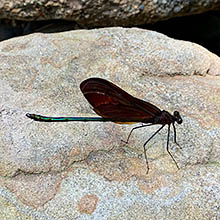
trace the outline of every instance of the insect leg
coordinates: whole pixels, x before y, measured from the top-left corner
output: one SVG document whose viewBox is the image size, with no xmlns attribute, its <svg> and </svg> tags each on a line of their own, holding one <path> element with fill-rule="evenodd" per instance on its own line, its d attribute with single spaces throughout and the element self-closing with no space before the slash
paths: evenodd
<svg viewBox="0 0 220 220">
<path fill-rule="evenodd" d="M 147 173 L 148 175 L 149 167 L 149 166 L 146 153 L 146 146 L 149 141 L 162 129 L 165 125 L 162 125 L 149 139 L 145 142 L 143 146 L 144 148 L 144 154 L 146 162 L 147 168 Z"/>
<path fill-rule="evenodd" d="M 132 133 L 135 129 L 142 128 L 144 127 L 154 125 L 152 124 L 146 124 L 148 125 L 143 125 L 132 128 L 132 130 L 130 132 L 126 141 L 123 140 L 121 141 L 127 144 L 128 144 L 128 142 Z"/>
<path fill-rule="evenodd" d="M 169 150 L 169 144 L 170 130 L 170 125 L 168 125 L 168 130 L 167 143 L 167 151 L 169 154 L 171 158 L 172 158 L 176 165 L 178 169 L 180 169 L 177 163 L 172 155 Z M 175 131 L 174 129 L 174 133 L 175 135 Z M 175 136 L 174 134 L 174 138 L 175 140 Z"/>
<path fill-rule="evenodd" d="M 177 143 L 176 138 L 176 129 L 174 123 L 172 123 L 174 132 L 174 143 L 181 149 L 183 148 Z"/>
</svg>

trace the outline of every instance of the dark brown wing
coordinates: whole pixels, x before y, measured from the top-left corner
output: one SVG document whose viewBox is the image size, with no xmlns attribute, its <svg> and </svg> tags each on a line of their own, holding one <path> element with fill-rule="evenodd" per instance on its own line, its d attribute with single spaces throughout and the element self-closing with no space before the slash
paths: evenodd
<svg viewBox="0 0 220 220">
<path fill-rule="evenodd" d="M 99 78 L 89 78 L 81 83 L 80 88 L 85 97 L 88 101 L 93 107 L 95 112 L 99 115 L 105 118 L 113 119 L 114 121 L 123 122 L 152 122 L 152 119 L 162 111 L 155 106 L 149 103 L 134 97 L 129 94 L 117 86 L 110 82 L 106 80 Z"/>
</svg>

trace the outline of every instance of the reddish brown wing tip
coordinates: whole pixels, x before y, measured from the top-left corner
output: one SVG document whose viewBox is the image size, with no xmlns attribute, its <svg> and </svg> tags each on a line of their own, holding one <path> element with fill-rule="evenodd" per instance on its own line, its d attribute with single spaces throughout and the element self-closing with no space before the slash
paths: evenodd
<svg viewBox="0 0 220 220">
<path fill-rule="evenodd" d="M 96 77 L 92 78 L 89 78 L 81 82 L 80 87 L 80 88 L 82 92 L 86 89 L 85 88 L 88 84 L 89 83 L 97 83 L 101 82 L 104 83 L 109 82 L 107 80 L 99 78 L 94 78 Z"/>
</svg>

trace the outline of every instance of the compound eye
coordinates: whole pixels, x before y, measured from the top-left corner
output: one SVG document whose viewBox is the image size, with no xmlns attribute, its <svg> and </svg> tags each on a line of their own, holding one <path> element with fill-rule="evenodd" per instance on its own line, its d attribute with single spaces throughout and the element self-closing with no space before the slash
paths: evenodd
<svg viewBox="0 0 220 220">
<path fill-rule="evenodd" d="M 182 118 L 179 118 L 177 121 L 178 124 L 181 124 L 183 122 Z"/>
<path fill-rule="evenodd" d="M 180 124 L 183 122 L 181 117 L 178 111 L 174 111 L 174 116 L 177 123 Z"/>
</svg>

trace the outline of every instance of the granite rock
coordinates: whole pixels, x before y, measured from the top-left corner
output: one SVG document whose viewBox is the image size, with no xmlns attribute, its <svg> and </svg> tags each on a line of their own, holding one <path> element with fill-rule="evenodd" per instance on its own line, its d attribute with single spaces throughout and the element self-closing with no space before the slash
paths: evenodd
<svg viewBox="0 0 220 220">
<path fill-rule="evenodd" d="M 94 30 L 82 30 L 53 34 L 34 34 L 0 42 L 0 199 L 0 219 L 142 219 L 220 219 L 220 170 L 219 166 L 220 154 L 220 58 L 202 47 L 192 43 L 172 39 L 158 33 L 134 28 L 130 29 L 120 28 L 107 28 Z M 171 133 L 170 150 L 180 166 L 179 171 L 166 151 L 167 128 L 163 130 L 149 143 L 147 153 L 149 160 L 150 172 L 146 175 L 146 165 L 143 154 L 143 143 L 159 127 L 155 125 L 144 129 L 138 129 L 132 136 L 128 145 L 123 143 L 133 125 L 120 125 L 109 122 L 103 123 L 86 123 L 82 122 L 62 123 L 50 123 L 33 121 L 25 116 L 26 112 L 54 116 L 96 116 L 80 91 L 79 84 L 88 77 L 100 77 L 110 80 L 131 94 L 170 112 L 177 110 L 182 114 L 183 124 L 177 126 L 177 140 L 182 149 L 173 143 L 173 133 Z"/>
<path fill-rule="evenodd" d="M 1 0 L 0 5 L 0 18 L 31 21 L 36 20 L 48 20 L 55 19 L 72 20 L 83 27 L 112 26 L 130 26 L 147 24 L 175 17 L 190 15 L 201 13 L 211 10 L 220 10 L 220 0 L 200 0 L 188 1 L 172 0 L 174 1 L 158 0 L 145 1 L 137 0 L 125 0 L 121 1 L 117 0 L 101 0 L 97 1 L 87 0 L 79 0 L 75 1 L 65 0 L 58 0 L 54 1 L 48 0 L 26 0 L 22 1 L 12 0 Z"/>
</svg>

